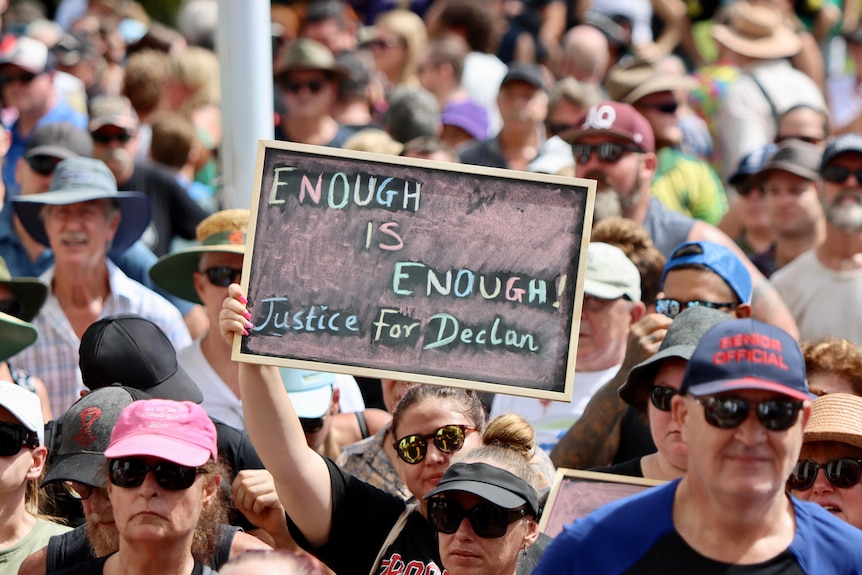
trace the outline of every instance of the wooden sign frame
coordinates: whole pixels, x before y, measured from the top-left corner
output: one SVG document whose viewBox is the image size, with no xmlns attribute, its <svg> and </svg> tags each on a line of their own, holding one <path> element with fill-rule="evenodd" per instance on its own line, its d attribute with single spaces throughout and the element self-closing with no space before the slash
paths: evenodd
<svg viewBox="0 0 862 575">
<path fill-rule="evenodd" d="M 575 364 L 586 261 L 596 183 L 589 180 L 439 162 L 272 141 L 259 142 L 250 220 L 242 277 L 254 325 L 249 336 L 235 338 L 232 360 L 371 377 L 390 378 L 557 400 L 570 401 Z"/>
<path fill-rule="evenodd" d="M 553 485 L 539 523 L 539 529 L 552 538 L 557 536 L 565 525 L 584 517 L 601 506 L 621 498 L 630 496 L 655 486 L 663 484 L 663 481 L 636 477 L 564 468 L 557 468 Z"/>
</svg>

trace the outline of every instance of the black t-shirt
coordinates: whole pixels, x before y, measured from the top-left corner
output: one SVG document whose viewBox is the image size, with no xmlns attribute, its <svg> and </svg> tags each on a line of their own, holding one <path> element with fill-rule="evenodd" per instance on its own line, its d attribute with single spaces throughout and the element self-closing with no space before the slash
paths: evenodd
<svg viewBox="0 0 862 575">
<path fill-rule="evenodd" d="M 135 163 L 135 168 L 131 177 L 125 182 L 118 183 L 118 190 L 123 191 L 135 191 L 143 193 L 149 197 L 152 207 L 152 219 L 150 227 L 142 237 L 146 245 L 159 257 L 168 252 L 172 237 L 196 239 L 196 225 L 209 214 L 197 204 L 177 181 L 173 174 L 162 168 Z"/>
<path fill-rule="evenodd" d="M 641 465 L 641 457 L 610 466 L 601 467 L 590 469 L 590 471 L 635 477 L 643 477 L 643 473 Z"/>
<path fill-rule="evenodd" d="M 233 478 L 240 471 L 246 469 L 264 469 L 264 465 L 255 450 L 247 433 L 211 417 L 217 432 L 217 446 L 220 459 L 229 467 Z M 242 514 L 231 506 L 228 516 L 228 522 L 247 531 L 257 528 Z M 230 494 L 230 484 L 225 482 L 221 486 Z"/>
<path fill-rule="evenodd" d="M 632 567 L 625 571 L 625 575 L 686 575 L 690 574 L 705 575 L 805 575 L 793 554 L 788 550 L 769 560 L 761 563 L 748 565 L 736 565 L 715 561 L 702 555 L 688 545 L 674 530 L 663 537 L 636 563 Z M 668 557 L 674 557 L 673 564 L 669 565 Z"/>
<path fill-rule="evenodd" d="M 69 567 L 60 571 L 55 572 L 55 575 L 102 575 L 104 566 L 109 556 L 89 560 Z M 214 573 L 211 569 L 207 568 L 196 560 L 190 575 L 206 575 Z"/>
</svg>

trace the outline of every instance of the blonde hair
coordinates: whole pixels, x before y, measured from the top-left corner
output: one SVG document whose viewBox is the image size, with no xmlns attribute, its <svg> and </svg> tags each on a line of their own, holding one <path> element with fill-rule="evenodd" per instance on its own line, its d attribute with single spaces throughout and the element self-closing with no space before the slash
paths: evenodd
<svg viewBox="0 0 862 575">
<path fill-rule="evenodd" d="M 189 111 L 207 105 L 218 105 L 220 101 L 219 72 L 219 65 L 217 57 L 214 52 L 201 47 L 191 46 L 180 52 L 171 56 L 171 75 L 176 81 L 193 90 L 193 94 L 183 103 L 181 111 Z"/>
<path fill-rule="evenodd" d="M 361 151 L 392 155 L 399 155 L 403 149 L 403 145 L 395 140 L 385 131 L 373 128 L 368 128 L 360 131 L 349 138 L 342 147 L 342 149 L 357 151 Z"/>
<path fill-rule="evenodd" d="M 395 9 L 381 14 L 376 21 L 376 25 L 383 25 L 404 42 L 406 47 L 406 56 L 404 64 L 394 84 L 418 85 L 417 69 L 422 50 L 427 41 L 427 30 L 424 22 L 418 15 L 411 11 L 403 9 Z"/>
<path fill-rule="evenodd" d="M 487 462 L 510 472 L 522 479 L 535 488 L 539 474 L 535 471 L 532 461 L 536 444 L 535 429 L 520 415 L 510 413 L 499 415 L 489 422 L 483 433 L 483 446 L 478 448 L 459 452 L 453 457 L 452 462 Z"/>
</svg>

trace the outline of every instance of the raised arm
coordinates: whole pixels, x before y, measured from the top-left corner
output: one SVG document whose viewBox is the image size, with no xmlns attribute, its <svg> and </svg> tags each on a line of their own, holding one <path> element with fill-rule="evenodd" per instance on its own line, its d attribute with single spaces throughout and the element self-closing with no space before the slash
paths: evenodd
<svg viewBox="0 0 862 575">
<path fill-rule="evenodd" d="M 266 468 L 272 475 L 279 498 L 286 512 L 312 545 L 319 546 L 328 541 L 332 520 L 331 480 L 325 461 L 308 446 L 301 425 L 288 396 L 276 367 L 247 363 L 239 363 L 239 380 L 247 431 L 255 448 Z M 247 301 L 239 285 L 233 283 L 229 288 L 229 297 L 225 299 L 219 319 L 219 326 L 222 336 L 230 343 L 251 326 L 246 305 Z"/>
</svg>

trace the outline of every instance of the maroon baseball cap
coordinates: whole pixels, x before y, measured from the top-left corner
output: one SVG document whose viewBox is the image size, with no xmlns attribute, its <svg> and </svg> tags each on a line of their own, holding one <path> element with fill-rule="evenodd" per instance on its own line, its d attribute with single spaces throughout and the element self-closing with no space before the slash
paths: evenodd
<svg viewBox="0 0 862 575">
<path fill-rule="evenodd" d="M 631 105 L 612 101 L 605 101 L 591 107 L 579 118 L 574 127 L 559 134 L 562 139 L 569 143 L 577 143 L 583 136 L 592 135 L 607 135 L 626 140 L 637 146 L 644 152 L 655 152 L 655 144 L 653 131 L 647 119 L 638 112 Z"/>
</svg>

